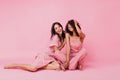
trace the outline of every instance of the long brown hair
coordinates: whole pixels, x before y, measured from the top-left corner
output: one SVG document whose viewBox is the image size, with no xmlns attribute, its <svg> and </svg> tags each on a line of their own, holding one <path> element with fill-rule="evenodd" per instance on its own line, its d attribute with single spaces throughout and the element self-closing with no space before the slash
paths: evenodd
<svg viewBox="0 0 120 80">
<path fill-rule="evenodd" d="M 51 33 L 51 38 L 55 35 L 57 35 L 58 36 L 60 41 L 64 40 L 65 36 L 65 30 L 64 32 L 63 27 L 59 22 L 55 22 L 52 24 Z M 60 26 L 62 29 L 62 38 L 56 33 L 54 27 L 56 24 Z"/>
</svg>

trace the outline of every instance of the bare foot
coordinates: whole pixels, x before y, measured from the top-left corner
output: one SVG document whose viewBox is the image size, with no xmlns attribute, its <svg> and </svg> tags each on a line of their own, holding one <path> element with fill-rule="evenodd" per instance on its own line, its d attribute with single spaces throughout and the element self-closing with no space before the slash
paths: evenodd
<svg viewBox="0 0 120 80">
<path fill-rule="evenodd" d="M 65 70 L 65 69 L 63 65 L 60 65 L 60 70 L 66 71 Z"/>
<path fill-rule="evenodd" d="M 6 65 L 5 64 L 4 69 L 9 69 L 14 68 L 16 64 L 8 64 L 10 65 Z"/>
<path fill-rule="evenodd" d="M 5 68 L 3 69 L 9 69 L 9 65 L 7 65 L 3 67 Z"/>
</svg>

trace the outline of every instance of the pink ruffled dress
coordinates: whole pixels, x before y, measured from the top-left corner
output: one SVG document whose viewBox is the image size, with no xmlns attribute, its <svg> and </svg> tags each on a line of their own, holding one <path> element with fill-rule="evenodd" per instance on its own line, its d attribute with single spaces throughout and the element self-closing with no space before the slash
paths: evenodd
<svg viewBox="0 0 120 80">
<path fill-rule="evenodd" d="M 37 55 L 37 56 L 34 61 L 32 65 L 37 68 L 41 68 L 49 64 L 50 63 L 55 61 L 56 62 L 60 65 L 63 70 L 65 68 L 62 66 L 63 64 L 66 60 L 65 51 L 64 50 L 66 49 L 59 51 L 60 50 L 56 51 L 55 51 L 50 47 L 55 46 L 60 46 L 60 44 L 61 44 L 57 35 L 55 35 L 52 39 L 50 45 L 49 46 L 49 50 L 46 52 L 42 53 L 42 52 L 38 54 Z"/>
</svg>

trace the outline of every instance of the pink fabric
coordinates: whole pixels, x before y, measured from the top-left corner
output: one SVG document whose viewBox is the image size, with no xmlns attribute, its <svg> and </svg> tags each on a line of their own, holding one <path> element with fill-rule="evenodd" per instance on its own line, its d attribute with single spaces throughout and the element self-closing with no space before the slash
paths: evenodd
<svg viewBox="0 0 120 80">
<path fill-rule="evenodd" d="M 63 68 L 62 64 L 66 61 L 65 54 L 64 54 L 60 51 L 54 51 L 52 47 L 53 46 L 60 46 L 60 42 L 58 37 L 56 34 L 52 39 L 50 45 L 49 46 L 49 50 L 46 52 L 42 53 L 38 53 L 37 56 L 34 61 L 32 65 L 36 67 L 37 68 L 43 68 L 41 67 L 45 66 L 51 62 L 53 62 L 54 61 L 59 63 L 62 68 Z"/>
<path fill-rule="evenodd" d="M 82 44 L 79 39 L 78 41 L 70 39 L 70 56 L 69 69 L 72 70 L 76 69 L 76 68 L 78 65 L 78 63 L 83 64 L 81 63 L 84 58 L 86 55 L 86 49 L 82 47 Z"/>
</svg>

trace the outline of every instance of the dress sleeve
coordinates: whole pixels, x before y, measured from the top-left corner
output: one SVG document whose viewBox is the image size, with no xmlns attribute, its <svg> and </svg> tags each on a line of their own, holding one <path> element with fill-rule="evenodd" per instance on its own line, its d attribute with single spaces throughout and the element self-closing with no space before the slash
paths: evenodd
<svg viewBox="0 0 120 80">
<path fill-rule="evenodd" d="M 53 36 L 53 37 L 50 43 L 49 47 L 58 46 L 58 44 L 59 40 L 57 35 Z"/>
</svg>

